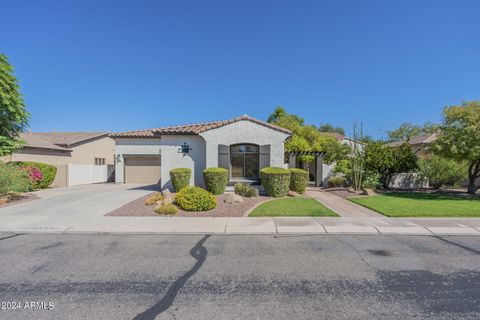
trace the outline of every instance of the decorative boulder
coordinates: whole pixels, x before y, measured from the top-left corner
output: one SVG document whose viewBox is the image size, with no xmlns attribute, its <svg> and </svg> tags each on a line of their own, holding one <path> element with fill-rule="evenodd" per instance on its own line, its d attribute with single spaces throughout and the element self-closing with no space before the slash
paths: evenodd
<svg viewBox="0 0 480 320">
<path fill-rule="evenodd" d="M 165 189 L 161 191 L 161 194 L 165 196 L 167 196 L 171 194 L 171 193 L 169 189 Z"/>
<path fill-rule="evenodd" d="M 174 200 L 174 198 L 172 194 L 167 194 L 169 195 L 165 195 L 165 197 L 162 202 L 164 206 L 165 205 L 169 205 L 173 204 Z"/>
<path fill-rule="evenodd" d="M 365 188 L 367 189 L 363 189 L 363 193 L 362 193 L 363 195 L 372 196 L 376 195 L 375 191 L 371 189 Z"/>
<path fill-rule="evenodd" d="M 355 189 L 351 187 L 350 188 L 349 187 L 347 191 L 350 193 L 356 193 Z"/>
<path fill-rule="evenodd" d="M 225 195 L 224 202 L 227 203 L 242 203 L 244 201 L 242 197 L 239 195 L 232 193 L 228 193 L 226 194 Z"/>
<path fill-rule="evenodd" d="M 292 197 L 302 197 L 302 195 L 294 191 L 290 190 L 287 195 L 287 196 Z"/>
</svg>

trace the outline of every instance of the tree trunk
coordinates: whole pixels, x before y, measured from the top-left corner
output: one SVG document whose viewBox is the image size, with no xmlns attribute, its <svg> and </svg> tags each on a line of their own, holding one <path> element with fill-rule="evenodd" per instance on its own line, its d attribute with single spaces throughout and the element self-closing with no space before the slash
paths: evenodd
<svg viewBox="0 0 480 320">
<path fill-rule="evenodd" d="M 470 194 L 475 194 L 477 190 L 478 190 L 480 186 L 477 186 L 475 183 L 478 178 L 480 178 L 480 161 L 478 162 L 474 162 L 470 164 L 468 172 L 468 177 L 469 181 L 468 183 L 467 192 Z"/>
</svg>

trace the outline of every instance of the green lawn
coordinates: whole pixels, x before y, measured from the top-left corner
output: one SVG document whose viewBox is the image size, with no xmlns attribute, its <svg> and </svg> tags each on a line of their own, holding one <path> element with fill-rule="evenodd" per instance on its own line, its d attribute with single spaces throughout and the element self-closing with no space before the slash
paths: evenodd
<svg viewBox="0 0 480 320">
<path fill-rule="evenodd" d="M 350 199 L 351 201 L 380 213 L 386 216 L 393 217 L 480 217 L 480 198 L 473 199 L 437 193 L 424 194 L 418 193 L 389 193 L 386 194 L 368 197 Z"/>
<path fill-rule="evenodd" d="M 257 217 L 264 216 L 262 217 L 281 216 L 338 216 L 336 213 L 330 210 L 312 198 L 303 198 L 299 197 L 297 198 L 282 198 L 266 202 L 257 207 L 249 216 L 253 217 Z"/>
</svg>

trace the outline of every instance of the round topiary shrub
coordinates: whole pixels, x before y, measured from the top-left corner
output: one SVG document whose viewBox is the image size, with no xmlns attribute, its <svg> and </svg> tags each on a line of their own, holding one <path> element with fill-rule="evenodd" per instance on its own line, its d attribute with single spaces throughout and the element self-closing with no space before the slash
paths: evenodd
<svg viewBox="0 0 480 320">
<path fill-rule="evenodd" d="M 176 168 L 169 171 L 172 184 L 176 192 L 178 192 L 184 188 L 190 186 L 191 169 L 187 168 Z"/>
<path fill-rule="evenodd" d="M 212 209 L 216 207 L 216 198 L 209 192 L 201 188 L 197 187 L 186 187 L 179 191 L 176 195 L 175 199 L 175 203 L 182 209 L 186 211 L 207 211 Z"/>
<path fill-rule="evenodd" d="M 220 195 L 225 192 L 228 180 L 228 170 L 223 168 L 213 167 L 212 168 L 208 168 L 203 171 L 203 175 L 206 187 L 208 191 L 215 195 Z"/>
<path fill-rule="evenodd" d="M 309 173 L 306 171 L 301 169 L 295 168 L 289 169 L 289 170 L 291 174 L 290 179 L 290 184 L 289 186 L 290 190 L 302 194 L 306 191 L 307 186 L 309 177 Z"/>
<path fill-rule="evenodd" d="M 157 207 L 155 210 L 156 213 L 166 215 L 172 215 L 177 214 L 179 210 L 175 205 L 171 204 L 167 205 L 165 205 Z"/>
<path fill-rule="evenodd" d="M 345 177 L 341 176 L 332 176 L 328 178 L 328 186 L 333 188 L 338 187 L 345 187 L 347 186 L 347 182 Z"/>
<path fill-rule="evenodd" d="M 281 197 L 286 196 L 289 190 L 290 180 L 290 171 L 286 169 L 278 167 L 268 167 L 260 170 L 260 176 L 262 185 L 268 195 L 274 197 Z"/>
</svg>

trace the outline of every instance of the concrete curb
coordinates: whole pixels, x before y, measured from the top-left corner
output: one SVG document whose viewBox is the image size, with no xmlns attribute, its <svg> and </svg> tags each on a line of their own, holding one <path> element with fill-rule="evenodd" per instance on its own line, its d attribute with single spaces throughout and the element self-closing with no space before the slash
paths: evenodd
<svg viewBox="0 0 480 320">
<path fill-rule="evenodd" d="M 296 234 L 309 235 L 316 234 L 333 235 L 337 234 L 370 235 L 449 235 L 480 236 L 480 218 L 440 219 L 404 219 L 398 220 L 390 218 L 379 219 L 375 218 L 298 217 L 234 217 L 230 218 L 192 217 L 103 217 L 97 220 L 86 223 L 47 225 L 36 224 L 10 225 L 0 225 L 0 232 L 7 233 L 38 234 L 205 234 L 228 235 L 232 234 L 241 235 L 287 235 Z"/>
</svg>

